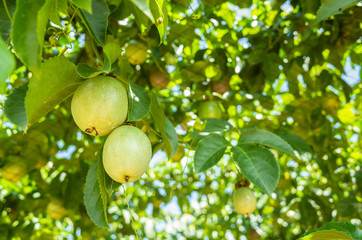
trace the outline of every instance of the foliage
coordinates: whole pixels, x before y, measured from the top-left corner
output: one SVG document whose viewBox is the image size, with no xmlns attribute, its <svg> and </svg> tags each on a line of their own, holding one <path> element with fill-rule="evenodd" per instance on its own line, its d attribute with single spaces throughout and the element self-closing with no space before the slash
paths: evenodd
<svg viewBox="0 0 362 240">
<path fill-rule="evenodd" d="M 361 166 L 362 152 L 361 34 L 359 17 L 362 12 L 360 1 L 275 0 L 271 1 L 199 0 L 192 1 L 170 0 L 35 0 L 5 0 L 0 2 L 0 56 L 2 60 L 0 71 L 1 134 L 0 139 L 0 239 L 74 238 L 79 239 L 171 239 L 255 239 L 318 239 L 325 236 L 358 239 L 360 232 L 354 225 L 361 224 L 362 178 Z M 147 174 L 134 183 L 119 185 L 105 173 L 101 159 L 102 147 L 106 138 L 89 136 L 76 127 L 70 111 L 71 96 L 83 80 L 100 75 L 112 76 L 127 86 L 129 103 L 128 120 L 147 134 L 152 144 L 153 158 Z M 257 210 L 246 218 L 234 209 L 232 197 L 236 184 L 248 182 L 257 198 Z M 130 65 L 123 50 L 134 41 L 145 44 L 149 50 L 146 62 L 139 65 Z M 150 74 L 156 70 L 170 75 L 167 87 L 159 89 L 151 86 Z M 200 117 L 199 105 L 211 102 L 221 108 L 217 118 Z M 62 219 L 52 219 L 46 205 L 54 202 L 63 204 L 67 214 Z M 181 162 L 169 160 L 180 146 L 186 150 Z M 223 90 L 216 90 L 213 85 L 223 82 Z M 9 165 L 16 169 L 8 177 Z"/>
</svg>

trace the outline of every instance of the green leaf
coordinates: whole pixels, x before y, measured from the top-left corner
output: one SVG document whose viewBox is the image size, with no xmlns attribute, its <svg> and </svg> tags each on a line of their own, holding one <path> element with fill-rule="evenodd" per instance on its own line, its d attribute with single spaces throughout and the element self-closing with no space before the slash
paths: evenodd
<svg viewBox="0 0 362 240">
<path fill-rule="evenodd" d="M 103 47 L 104 57 L 104 62 L 103 71 L 107 73 L 109 73 L 111 70 L 111 65 L 121 56 L 121 52 L 122 52 L 121 48 L 118 44 L 114 43 L 108 43 Z"/>
<path fill-rule="evenodd" d="M 170 141 L 172 146 L 172 151 L 170 155 L 170 157 L 174 155 L 176 153 L 178 146 L 178 136 L 176 132 L 176 130 L 174 126 L 170 120 L 166 117 L 165 120 L 165 130 L 167 137 Z"/>
<path fill-rule="evenodd" d="M 134 83 L 133 82 L 129 82 L 129 106 L 128 117 L 128 121 L 136 121 L 144 117 L 150 110 L 151 103 L 151 99 L 149 95 L 146 90 Z"/>
<path fill-rule="evenodd" d="M 167 136 L 165 129 L 166 119 L 164 112 L 160 105 L 158 103 L 157 98 L 155 94 L 151 92 L 150 94 L 151 96 L 151 114 L 156 126 L 157 126 L 161 134 L 162 140 L 160 144 L 162 145 L 168 157 L 169 158 L 170 158 L 172 151 L 172 145 L 170 141 Z"/>
<path fill-rule="evenodd" d="M 72 0 L 73 4 L 79 8 L 85 10 L 90 14 L 92 14 L 92 0 Z"/>
<path fill-rule="evenodd" d="M 312 150 L 310 147 L 303 139 L 296 135 L 290 133 L 284 132 L 278 132 L 277 134 L 292 146 L 294 150 L 295 156 L 300 159 L 304 161 L 308 161 L 311 160 L 312 156 Z"/>
<path fill-rule="evenodd" d="M 150 3 L 150 0 L 130 0 L 130 2 L 131 2 L 141 11 L 153 22 L 155 22 L 152 12 L 149 5 Z M 151 0 L 151 1 L 155 1 L 156 0 Z"/>
<path fill-rule="evenodd" d="M 1 61 L 0 68 L 0 85 L 3 85 L 5 81 L 13 71 L 15 67 L 15 60 L 14 56 L 9 50 L 5 42 L 1 39 L 0 40 L 0 57 Z"/>
<path fill-rule="evenodd" d="M 27 93 L 28 88 L 28 84 L 23 84 L 23 85 L 16 88 L 15 88 L 7 98 L 4 105 L 4 111 L 5 117 L 11 121 L 11 122 L 25 130 L 27 125 L 27 119 L 24 101 L 25 101 L 26 91 Z"/>
<path fill-rule="evenodd" d="M 3 40 L 6 41 L 10 38 L 11 30 L 11 22 L 7 12 L 3 3 L 3 1 L 0 1 L 0 33 Z M 16 1 L 14 0 L 6 0 L 6 5 L 9 12 L 12 17 L 16 7 Z"/>
<path fill-rule="evenodd" d="M 131 2 L 131 0 L 126 0 L 125 3 L 125 7 L 126 9 L 130 9 L 135 18 L 137 24 L 139 28 L 142 33 L 145 31 L 149 24 L 150 20 L 150 18 L 141 10 L 136 5 Z M 154 20 L 151 21 L 154 22 Z"/>
<path fill-rule="evenodd" d="M 100 156 L 102 156 L 102 151 L 100 151 L 100 154 L 98 160 L 98 170 L 97 168 L 99 186 L 102 202 L 104 213 L 104 218 L 107 219 L 107 209 L 108 195 L 107 197 L 108 192 L 107 192 L 105 176 L 105 170 L 103 165 L 103 161 L 102 161 Z"/>
<path fill-rule="evenodd" d="M 79 76 L 83 78 L 91 78 L 97 76 L 102 73 L 103 73 L 103 71 L 95 69 L 86 64 L 82 63 L 79 63 L 76 68 L 76 70 Z"/>
<path fill-rule="evenodd" d="M 100 186 L 98 179 L 98 161 L 101 161 L 99 157 L 92 165 L 89 170 L 86 179 L 84 193 L 84 202 L 87 213 L 92 221 L 98 226 L 106 228 L 108 225 L 107 219 L 104 214 L 106 206 L 104 204 L 102 200 Z"/>
<path fill-rule="evenodd" d="M 193 141 L 197 142 L 203 138 L 211 134 L 221 134 L 221 135 L 232 130 L 233 126 L 229 123 L 226 121 L 214 118 L 209 118 L 207 119 L 203 119 L 204 123 L 206 120 L 206 125 L 204 129 L 198 133 L 195 140 Z M 195 128 L 194 131 L 192 133 L 192 138 L 194 138 L 194 137 L 197 132 L 197 131 Z"/>
<path fill-rule="evenodd" d="M 68 4 L 67 0 L 57 0 L 57 6 L 58 8 L 63 14 L 68 15 Z"/>
<path fill-rule="evenodd" d="M 322 240 L 329 239 L 348 240 L 352 240 L 362 239 L 362 230 L 360 230 L 354 225 L 348 222 L 330 222 L 320 228 L 311 230 L 304 234 L 299 240 Z"/>
<path fill-rule="evenodd" d="M 152 14 L 155 20 L 155 24 L 159 33 L 160 39 L 160 44 L 165 41 L 166 37 L 166 32 L 168 24 L 168 15 L 167 11 L 166 0 L 157 0 L 158 4 L 157 5 L 156 0 L 154 0 L 150 2 L 150 8 L 152 12 Z M 160 22 L 157 20 L 161 20 L 161 22 Z"/>
<path fill-rule="evenodd" d="M 294 156 L 294 152 L 292 147 L 285 141 L 282 138 L 275 134 L 271 132 L 265 130 L 257 129 L 246 129 L 241 131 L 241 134 L 239 138 L 239 145 L 242 144 L 249 144 L 256 143 L 264 145 L 278 150 L 289 154 Z"/>
<path fill-rule="evenodd" d="M 55 24 L 59 26 L 62 26 L 58 12 L 58 8 L 57 7 L 58 1 L 51 1 L 50 5 L 49 14 L 49 20 Z"/>
<path fill-rule="evenodd" d="M 119 75 L 125 80 L 129 79 L 129 78 L 134 72 L 134 70 L 127 59 L 126 58 L 121 56 L 118 60 L 118 65 L 120 73 Z"/>
<path fill-rule="evenodd" d="M 45 28 L 48 20 L 49 7 L 50 5 L 44 0 L 17 0 L 17 7 L 14 16 L 12 30 L 12 40 L 14 49 L 19 57 L 31 70 L 36 77 L 40 76 L 41 60 L 42 46 L 45 32 Z"/>
<path fill-rule="evenodd" d="M 83 19 L 85 25 L 97 43 L 99 45 L 103 47 L 105 44 L 106 32 L 108 24 L 108 17 L 110 14 L 110 12 L 106 3 L 105 0 L 92 0 L 92 14 L 84 10 L 80 10 L 81 15 Z"/>
<path fill-rule="evenodd" d="M 82 79 L 77 75 L 75 65 L 63 56 L 59 57 L 55 57 L 48 60 L 42 64 L 40 79 L 33 78 L 30 80 L 29 89 L 25 98 L 25 103 L 26 113 L 28 120 L 28 127 L 34 124 L 42 117 L 67 98 L 73 93 L 81 82 Z"/>
<path fill-rule="evenodd" d="M 264 147 L 250 144 L 243 145 L 239 145 L 235 147 L 232 147 L 233 156 L 235 161 L 243 175 L 252 183 L 261 190 L 269 195 L 273 192 L 278 182 L 280 172 L 279 165 L 274 156 L 269 150 Z"/>
<path fill-rule="evenodd" d="M 314 23 L 316 24 L 323 20 L 324 20 L 333 15 L 341 13 L 343 10 L 356 4 L 361 1 L 359 0 L 342 0 L 344 1 L 338 0 L 325 0 L 318 10 L 317 15 L 317 16 Z"/>
<path fill-rule="evenodd" d="M 211 135 L 201 140 L 201 141 L 197 146 L 194 159 L 195 169 L 198 173 L 206 170 L 212 167 L 217 164 L 224 154 L 225 151 L 229 144 L 229 142 L 225 140 L 226 139 L 219 135 Z"/>
</svg>

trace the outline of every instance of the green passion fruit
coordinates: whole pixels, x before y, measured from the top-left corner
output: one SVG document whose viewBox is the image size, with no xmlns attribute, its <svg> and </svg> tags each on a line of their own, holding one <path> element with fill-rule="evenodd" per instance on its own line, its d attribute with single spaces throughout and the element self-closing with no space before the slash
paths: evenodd
<svg viewBox="0 0 362 240">
<path fill-rule="evenodd" d="M 125 49 L 125 56 L 129 62 L 133 65 L 137 65 L 141 64 L 145 62 L 147 58 L 147 46 L 142 42 L 141 42 L 133 40 L 129 42 Z"/>
<path fill-rule="evenodd" d="M 157 69 L 153 71 L 152 71 L 150 75 L 150 82 L 153 87 L 158 89 L 160 90 L 166 88 L 170 80 L 168 76 L 166 71 L 164 72 L 158 69 Z"/>
<path fill-rule="evenodd" d="M 212 118 L 221 119 L 222 117 L 222 112 L 220 108 L 216 102 L 209 101 L 209 102 L 203 102 L 199 108 L 198 113 L 199 118 Z"/>
<path fill-rule="evenodd" d="M 114 129 L 124 123 L 126 119 L 128 110 L 128 99 L 126 90 L 122 83 L 115 78 L 104 76 L 97 76 L 99 77 L 92 78 L 85 81 L 78 87 L 74 94 L 71 105 L 71 110 L 74 121 L 80 129 L 90 135 L 97 136 L 103 136 L 109 134 Z"/>
<path fill-rule="evenodd" d="M 249 214 L 255 211 L 257 202 L 253 192 L 252 191 L 252 190 L 247 187 L 241 187 L 235 190 L 233 197 L 233 201 L 235 208 L 239 213 L 244 214 Z"/>
<path fill-rule="evenodd" d="M 121 183 L 129 183 L 138 180 L 146 171 L 149 165 L 152 155 L 152 149 L 150 141 L 146 134 L 141 130 L 133 126 L 126 125 L 117 128 L 110 134 L 105 142 L 103 150 L 103 163 L 106 173 L 115 181 Z"/>
</svg>

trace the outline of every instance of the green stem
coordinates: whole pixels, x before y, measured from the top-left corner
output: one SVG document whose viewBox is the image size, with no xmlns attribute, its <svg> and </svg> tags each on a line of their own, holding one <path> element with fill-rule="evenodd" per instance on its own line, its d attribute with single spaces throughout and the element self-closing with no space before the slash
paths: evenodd
<svg viewBox="0 0 362 240">
<path fill-rule="evenodd" d="M 6 0 L 3 0 L 4 7 L 7 14 L 12 24 L 12 22 L 13 22 L 9 11 L 6 3 Z"/>
<path fill-rule="evenodd" d="M 62 51 L 57 55 L 59 56 L 63 55 L 66 50 L 68 50 L 69 47 L 67 46 L 66 45 L 64 49 L 62 49 Z"/>
</svg>

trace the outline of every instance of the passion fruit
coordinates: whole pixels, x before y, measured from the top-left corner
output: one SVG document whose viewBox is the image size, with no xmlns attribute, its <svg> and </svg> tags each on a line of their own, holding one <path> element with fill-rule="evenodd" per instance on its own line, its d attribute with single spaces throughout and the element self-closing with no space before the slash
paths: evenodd
<svg viewBox="0 0 362 240">
<path fill-rule="evenodd" d="M 211 90 L 214 92 L 218 93 L 222 95 L 230 90 L 229 79 L 227 76 L 220 81 L 211 81 Z"/>
<path fill-rule="evenodd" d="M 58 199 L 52 199 L 48 204 L 46 208 L 46 212 L 49 217 L 56 220 L 60 219 L 64 217 L 67 211 L 64 207 L 62 201 Z"/>
<path fill-rule="evenodd" d="M 129 42 L 125 49 L 125 56 L 132 65 L 137 65 L 141 64 L 145 62 L 147 58 L 147 46 L 142 42 L 141 42 L 133 40 Z"/>
<path fill-rule="evenodd" d="M 199 118 L 212 118 L 221 119 L 222 117 L 222 112 L 220 108 L 216 102 L 209 101 L 207 102 L 202 103 L 199 109 L 198 114 Z"/>
<path fill-rule="evenodd" d="M 106 173 L 115 181 L 121 183 L 129 183 L 138 180 L 146 171 L 149 165 L 152 155 L 152 149 L 150 141 L 146 134 L 135 126 L 124 125 L 116 129 L 110 134 L 105 142 L 103 150 L 103 163 Z"/>
<path fill-rule="evenodd" d="M 100 76 L 86 80 L 82 83 L 75 92 L 71 104 L 71 111 L 75 122 L 80 129 L 90 135 L 97 136 L 103 136 L 109 134 L 114 129 L 122 124 L 126 120 L 128 109 L 128 99 L 126 90 L 122 83 L 115 78 L 104 76 Z"/>
<path fill-rule="evenodd" d="M 153 71 L 152 71 L 150 75 L 150 82 L 153 87 L 158 89 L 160 90 L 166 88 L 170 80 L 165 70 L 165 72 L 164 72 L 158 69 L 157 69 Z"/>
<path fill-rule="evenodd" d="M 252 190 L 247 187 L 241 187 L 235 190 L 233 197 L 233 201 L 235 208 L 239 213 L 244 214 L 249 214 L 255 211 L 257 202 L 253 192 L 252 191 Z"/>
</svg>

